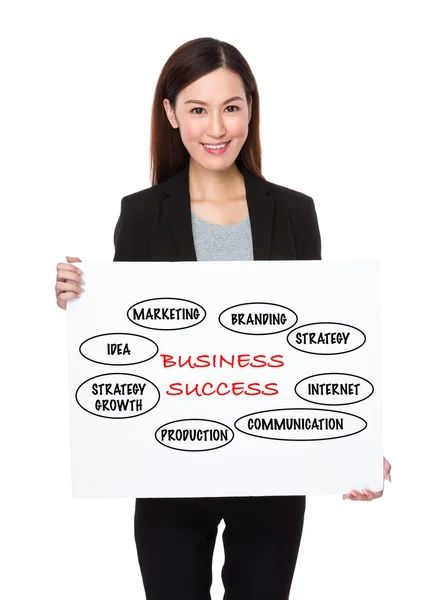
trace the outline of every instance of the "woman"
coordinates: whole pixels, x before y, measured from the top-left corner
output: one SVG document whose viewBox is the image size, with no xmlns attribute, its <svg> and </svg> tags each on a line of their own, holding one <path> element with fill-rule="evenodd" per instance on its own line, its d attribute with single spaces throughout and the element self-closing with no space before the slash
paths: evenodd
<svg viewBox="0 0 427 600">
<path fill-rule="evenodd" d="M 173 53 L 164 66 L 156 88 L 152 109 L 151 158 L 152 187 L 123 198 L 120 216 L 114 234 L 116 261 L 321 259 L 321 242 L 314 202 L 309 196 L 266 181 L 261 174 L 261 150 L 259 128 L 259 99 L 256 82 L 249 66 L 238 50 L 230 44 L 211 38 L 200 38 L 184 44 Z M 223 518 L 226 524 L 223 536 L 225 559 L 222 575 L 227 600 L 285 600 L 289 595 L 302 533 L 306 496 L 267 496 L 261 497 L 170 498 L 137 498 L 135 514 L 135 540 L 147 600 L 202 600 L 210 598 L 212 558 L 218 525 Z M 79 297 L 83 291 L 81 273 L 73 263 L 80 259 L 67 257 L 68 262 L 57 264 L 57 304 L 65 309 L 67 299 Z M 371 500 L 383 494 L 367 491 L 362 494 L 354 490 L 342 498 Z M 384 458 L 384 473 L 389 479 L 390 465 Z"/>
</svg>

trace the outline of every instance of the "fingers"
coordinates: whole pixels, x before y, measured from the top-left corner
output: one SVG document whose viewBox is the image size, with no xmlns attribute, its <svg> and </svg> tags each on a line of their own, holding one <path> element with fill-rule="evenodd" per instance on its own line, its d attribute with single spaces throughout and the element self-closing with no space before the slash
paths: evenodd
<svg viewBox="0 0 427 600">
<path fill-rule="evenodd" d="M 65 291 L 71 291 L 80 292 L 84 290 L 83 286 L 84 282 L 83 278 L 79 274 L 58 270 L 58 276 L 55 286 L 55 292 L 57 296 L 61 293 Z M 59 277 L 60 273 L 62 277 Z"/>
<path fill-rule="evenodd" d="M 58 306 L 66 310 L 66 303 L 68 299 L 75 298 L 79 298 L 85 290 L 84 288 L 70 280 L 66 280 L 65 282 L 57 282 L 55 286 L 55 290 L 57 302 Z"/>
<path fill-rule="evenodd" d="M 56 267 L 57 271 L 55 288 L 56 300 L 58 306 L 66 311 L 66 303 L 68 299 L 80 297 L 84 289 L 82 286 L 85 282 L 81 276 L 83 273 L 81 269 L 70 263 L 82 261 L 77 257 L 72 257 L 66 256 L 68 263 L 58 263 Z"/>
<path fill-rule="evenodd" d="M 72 279 L 78 282 L 79 278 L 83 273 L 80 269 L 73 265 L 65 263 L 59 263 L 56 265 L 57 273 L 57 278 L 56 276 L 57 281 L 64 281 L 67 279 Z"/>
<path fill-rule="evenodd" d="M 349 498 L 350 500 L 369 501 L 379 498 L 383 495 L 383 490 L 377 492 L 373 492 L 370 490 L 362 489 L 362 491 L 354 490 L 348 493 L 343 495 L 343 499 Z"/>
<path fill-rule="evenodd" d="M 81 276 L 84 272 L 76 266 L 68 263 L 58 263 L 56 267 L 57 271 L 57 276 L 56 278 L 57 282 L 64 282 L 68 280 L 72 280 L 78 284 L 82 284 L 83 280 Z M 70 259 L 73 260 L 77 260 L 81 263 L 80 259 Z"/>
<path fill-rule="evenodd" d="M 383 456 L 384 474 L 384 478 L 388 480 L 391 484 L 391 473 L 390 475 L 391 469 L 391 465 L 388 460 L 384 457 Z"/>
<path fill-rule="evenodd" d="M 78 294 L 85 291 L 84 287 L 82 287 L 83 283 L 82 278 L 80 284 L 75 283 L 71 280 L 67 280 L 64 282 L 60 281 L 55 284 L 55 292 L 57 296 L 63 292 L 75 292 Z"/>
<path fill-rule="evenodd" d="M 72 292 L 61 292 L 57 297 L 57 305 L 61 308 L 65 310 L 66 310 L 66 304 L 67 300 L 74 298 L 79 298 L 81 294 L 80 293 Z"/>
<path fill-rule="evenodd" d="M 342 496 L 342 500 L 348 499 L 355 500 L 370 501 L 379 498 L 383 495 L 384 485 L 382 490 L 378 492 L 373 492 L 369 490 L 362 489 L 362 491 L 354 490 Z M 391 484 L 391 474 L 390 476 L 391 469 L 391 465 L 389 461 L 383 456 L 384 479 L 387 479 Z"/>
<path fill-rule="evenodd" d="M 70 262 L 82 262 L 80 261 L 82 260 L 77 257 L 72 257 L 66 256 L 67 261 Z"/>
<path fill-rule="evenodd" d="M 70 283 L 74 285 L 84 285 L 84 280 L 80 274 L 76 272 L 73 272 L 65 270 L 60 269 L 57 271 L 56 286 L 62 291 L 67 288 L 63 288 L 63 284 L 67 284 Z M 73 288 L 68 288 L 71 289 Z"/>
</svg>

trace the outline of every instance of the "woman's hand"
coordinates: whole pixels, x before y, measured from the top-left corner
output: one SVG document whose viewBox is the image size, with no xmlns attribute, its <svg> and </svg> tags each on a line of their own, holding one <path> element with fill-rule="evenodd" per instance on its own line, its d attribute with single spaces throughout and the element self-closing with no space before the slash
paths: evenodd
<svg viewBox="0 0 427 600">
<path fill-rule="evenodd" d="M 357 500 L 370 501 L 377 498 L 381 497 L 383 494 L 383 490 L 377 492 L 373 492 L 369 490 L 361 490 L 365 493 L 362 493 L 356 490 L 353 490 L 349 493 L 343 495 L 343 499 L 349 498 L 352 500 Z M 384 478 L 391 482 L 391 478 L 390 473 L 391 469 L 391 465 L 384 456 L 383 459 L 383 468 Z"/>
<path fill-rule="evenodd" d="M 67 263 L 58 263 L 55 289 L 57 304 L 60 308 L 66 310 L 66 303 L 68 299 L 80 297 L 81 293 L 85 291 L 81 286 L 84 282 L 81 276 L 83 273 L 79 268 L 69 263 L 78 262 L 82 262 L 78 257 L 73 258 L 66 255 Z"/>
</svg>

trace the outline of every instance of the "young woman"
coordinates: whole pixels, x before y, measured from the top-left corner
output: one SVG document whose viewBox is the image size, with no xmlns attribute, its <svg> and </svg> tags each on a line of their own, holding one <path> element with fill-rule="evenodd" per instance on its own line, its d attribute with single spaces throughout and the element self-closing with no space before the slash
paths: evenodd
<svg viewBox="0 0 427 600">
<path fill-rule="evenodd" d="M 256 82 L 248 63 L 236 48 L 229 44 L 212 38 L 199 38 L 178 47 L 165 64 L 156 87 L 152 109 L 151 154 L 152 187 L 123 198 L 114 236 L 116 261 L 321 259 L 321 241 L 315 208 L 312 197 L 265 180 L 261 171 L 261 160 L 259 98 Z M 218 524 L 225 519 L 223 539 L 225 558 L 222 574 L 227 600 L 286 600 L 289 595 L 301 539 L 306 501 L 305 496 L 267 496 L 261 497 L 167 498 L 136 498 L 134 530 L 139 562 L 147 600 L 209 600 L 212 577 L 212 559 Z M 83 291 L 81 273 L 73 263 L 81 259 L 67 257 L 68 262 L 57 264 L 57 304 L 65 309 L 67 299 L 79 297 Z M 371 500 L 382 495 L 368 490 L 363 494 L 354 490 L 343 498 Z M 389 479 L 390 465 L 384 458 L 384 476 Z"/>
</svg>

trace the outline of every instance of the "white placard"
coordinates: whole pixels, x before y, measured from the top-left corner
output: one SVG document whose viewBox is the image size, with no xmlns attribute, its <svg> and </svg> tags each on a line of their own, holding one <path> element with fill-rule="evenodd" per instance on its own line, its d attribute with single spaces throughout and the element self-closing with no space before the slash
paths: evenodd
<svg viewBox="0 0 427 600">
<path fill-rule="evenodd" d="M 192 497 L 339 494 L 362 488 L 378 491 L 383 487 L 379 288 L 379 260 L 315 261 L 288 261 L 166 262 L 133 262 L 79 263 L 86 284 L 82 297 L 67 302 L 72 479 L 73 496 L 80 498 L 123 497 Z"/>
</svg>

